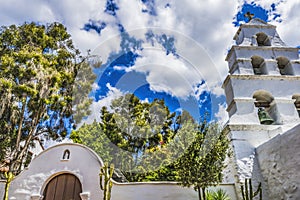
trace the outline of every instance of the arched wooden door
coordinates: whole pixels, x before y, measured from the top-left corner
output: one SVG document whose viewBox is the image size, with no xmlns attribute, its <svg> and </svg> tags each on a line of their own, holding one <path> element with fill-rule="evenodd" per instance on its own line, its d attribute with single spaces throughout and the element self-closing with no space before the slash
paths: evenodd
<svg viewBox="0 0 300 200">
<path fill-rule="evenodd" d="M 80 182 L 78 178 L 75 176 L 71 174 L 62 174 L 53 178 L 47 185 L 44 191 L 43 197 L 44 196 L 43 200 L 81 200 L 80 195 L 81 192 L 82 194 L 82 187 Z"/>
</svg>

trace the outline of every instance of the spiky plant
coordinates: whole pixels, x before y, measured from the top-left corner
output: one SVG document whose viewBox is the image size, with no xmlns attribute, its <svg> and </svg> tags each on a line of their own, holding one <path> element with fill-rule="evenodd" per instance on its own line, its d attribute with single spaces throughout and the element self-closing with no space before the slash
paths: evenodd
<svg viewBox="0 0 300 200">
<path fill-rule="evenodd" d="M 227 191 L 225 191 L 222 189 L 218 189 L 215 191 L 211 190 L 207 191 L 206 198 L 208 200 L 230 200 L 230 198 L 226 192 Z"/>
</svg>

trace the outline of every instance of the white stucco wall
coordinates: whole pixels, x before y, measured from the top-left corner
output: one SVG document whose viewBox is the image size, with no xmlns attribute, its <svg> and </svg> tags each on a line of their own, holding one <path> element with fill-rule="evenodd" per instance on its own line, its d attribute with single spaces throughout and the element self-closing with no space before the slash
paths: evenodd
<svg viewBox="0 0 300 200">
<path fill-rule="evenodd" d="M 4 180 L 0 180 L 0 200 L 3 196 L 5 187 L 5 181 Z"/>
<path fill-rule="evenodd" d="M 26 169 L 18 176 L 14 180 L 11 185 L 9 199 L 28 200 L 35 195 L 42 195 L 47 183 L 56 175 L 64 173 L 70 173 L 76 176 L 82 184 L 82 188 L 83 192 L 90 192 L 90 199 L 99 199 L 101 195 L 99 188 L 99 176 L 98 176 L 100 168 L 102 162 L 96 154 L 88 148 L 82 145 L 75 144 L 69 143 L 71 144 L 62 144 L 51 147 L 40 154 L 31 162 L 30 166 Z M 63 153 L 67 148 L 70 152 L 70 160 L 63 160 Z"/>
<path fill-rule="evenodd" d="M 90 149 L 82 145 L 70 143 L 71 144 L 61 144 L 51 147 L 40 154 L 31 162 L 30 166 L 14 179 L 11 185 L 9 193 L 9 199 L 24 200 L 29 200 L 33 199 L 38 200 L 42 199 L 43 192 L 48 182 L 54 177 L 59 174 L 66 173 L 70 173 L 78 177 L 78 178 L 82 184 L 82 192 L 90 196 L 85 200 L 101 200 L 103 194 L 99 186 L 99 173 L 102 162 L 100 158 Z M 172 182 L 158 182 L 136 183 L 117 183 L 115 182 L 112 189 L 112 200 L 188 200 L 198 199 L 197 193 L 191 188 L 184 188 Z M 224 189 L 228 194 L 232 200 L 236 200 L 234 184 L 223 184 L 217 187 Z M 62 160 L 63 154 L 67 148 L 70 152 L 70 160 Z M 2 197 L 4 184 L 0 183 L 0 194 Z M 217 188 L 213 187 L 212 190 Z"/>
<path fill-rule="evenodd" d="M 261 20 L 257 19 L 253 19 L 248 23 L 242 25 L 237 32 L 234 38 L 238 45 L 233 45 L 226 58 L 229 68 L 229 73 L 223 84 L 226 96 L 226 101 L 228 106 L 227 110 L 230 118 L 230 124 L 260 124 L 257 115 L 257 109 L 254 105 L 254 101 L 253 94 L 259 90 L 263 90 L 270 93 L 274 98 L 271 106 L 275 109 L 272 109 L 273 118 L 277 124 L 299 123 L 299 118 L 292 96 L 299 93 L 300 84 L 299 63 L 300 62 L 298 48 L 288 47 L 282 42 L 276 31 L 276 27 Z M 256 38 L 258 33 L 263 33 L 271 43 L 263 46 L 257 46 L 259 45 L 251 40 Z M 285 68 L 285 75 L 280 75 L 279 62 L 277 59 L 284 57 L 290 62 Z M 252 61 L 260 65 L 260 69 L 264 75 L 255 75 Z M 261 57 L 262 61 L 257 61 L 253 56 Z"/>
<path fill-rule="evenodd" d="M 255 188 L 260 180 L 260 170 L 257 164 L 257 156 L 255 152 L 256 148 L 261 145 L 268 141 L 277 135 L 282 133 L 282 129 L 281 126 L 271 125 L 227 125 L 227 127 L 223 130 L 228 132 L 231 143 L 232 152 L 234 152 L 230 159 L 232 164 L 228 166 L 226 170 L 228 171 L 227 173 L 234 177 L 235 189 L 242 200 L 240 186 L 244 182 L 245 178 L 252 178 L 253 185 Z"/>
<path fill-rule="evenodd" d="M 297 110 L 294 104 L 295 99 L 292 99 L 292 96 L 299 93 L 300 83 L 300 76 L 281 77 L 279 76 L 262 76 L 240 75 L 229 75 L 224 82 L 223 86 L 225 90 L 226 95 L 226 99 L 228 107 L 227 110 L 229 114 L 230 118 L 230 124 L 260 124 L 257 113 L 258 108 L 254 106 L 255 99 L 253 98 L 253 94 L 258 91 L 263 90 L 267 91 L 274 97 L 274 101 L 272 103 L 276 108 L 277 124 L 299 123 L 300 121 Z"/>
<path fill-rule="evenodd" d="M 184 188 L 180 186 L 175 183 L 165 182 L 156 182 L 152 183 L 136 183 L 114 184 L 112 192 L 112 200 L 198 200 L 198 193 L 192 188 Z M 229 196 L 230 196 L 231 200 L 237 200 L 235 190 L 233 184 L 223 184 L 217 187 L 208 188 L 208 189 L 215 190 L 218 188 L 224 189 Z"/>
<path fill-rule="evenodd" d="M 269 195 L 267 196 L 265 195 L 263 199 L 267 200 L 280 199 L 289 200 L 293 200 L 300 199 L 300 136 L 300 123 L 299 125 L 290 130 L 283 134 L 277 136 L 268 142 L 258 147 L 256 151 L 258 155 L 258 160 L 262 175 L 264 184 L 266 187 L 264 193 Z"/>
</svg>

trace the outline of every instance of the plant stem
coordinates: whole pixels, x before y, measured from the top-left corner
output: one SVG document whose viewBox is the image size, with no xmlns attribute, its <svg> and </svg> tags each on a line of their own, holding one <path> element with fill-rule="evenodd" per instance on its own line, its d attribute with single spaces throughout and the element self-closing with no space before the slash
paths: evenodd
<svg viewBox="0 0 300 200">
<path fill-rule="evenodd" d="M 5 172 L 6 181 L 5 186 L 5 190 L 3 200 L 8 200 L 8 196 L 10 184 L 14 176 L 12 172 Z"/>
</svg>

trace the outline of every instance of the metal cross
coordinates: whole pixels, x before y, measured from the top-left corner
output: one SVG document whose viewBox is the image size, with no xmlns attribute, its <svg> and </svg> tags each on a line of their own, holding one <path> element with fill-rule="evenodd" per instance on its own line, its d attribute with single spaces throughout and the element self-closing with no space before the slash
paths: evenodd
<svg viewBox="0 0 300 200">
<path fill-rule="evenodd" d="M 253 20 L 254 15 L 255 14 L 253 14 L 248 11 L 246 14 L 243 15 L 249 19 L 249 22 L 252 18 Z"/>
</svg>

